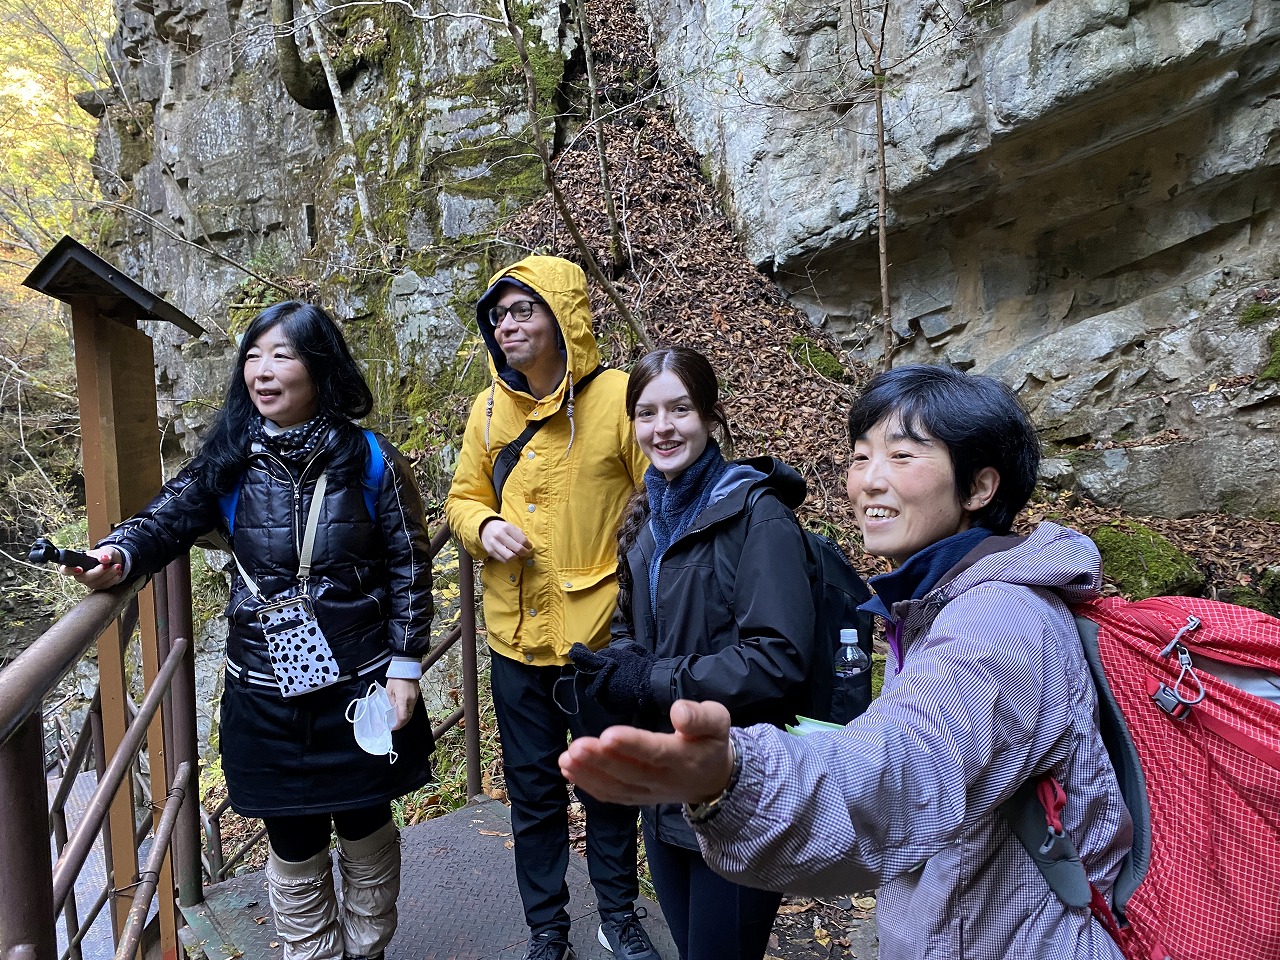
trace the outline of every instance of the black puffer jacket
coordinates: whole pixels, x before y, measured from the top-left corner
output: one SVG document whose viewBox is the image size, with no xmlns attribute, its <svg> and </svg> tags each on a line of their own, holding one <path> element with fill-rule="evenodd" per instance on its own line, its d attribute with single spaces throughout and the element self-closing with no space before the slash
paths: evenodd
<svg viewBox="0 0 1280 960">
<path fill-rule="evenodd" d="M 376 501 L 376 520 L 370 517 L 361 482 L 328 483 L 314 546 L 309 590 L 319 623 L 344 673 L 353 671 L 387 654 L 418 659 L 428 651 L 433 610 L 429 542 L 421 499 L 406 462 L 386 439 L 377 437 L 386 467 Z M 102 543 L 117 546 L 130 555 L 130 574 L 154 573 L 208 532 L 216 530 L 231 542 L 236 556 L 268 599 L 296 590 L 299 552 L 314 486 L 333 450 L 323 443 L 313 460 L 302 470 L 293 469 L 273 453 L 256 448 L 240 487 L 233 532 L 228 531 L 218 498 L 198 483 L 199 459 L 182 470 L 141 513 L 119 525 Z M 261 605 L 235 571 L 227 612 L 230 623 L 227 656 L 237 666 L 270 678 L 272 672 L 256 611 Z"/>
<path fill-rule="evenodd" d="M 732 462 L 707 505 L 688 530 L 670 545 L 660 564 L 656 606 L 651 605 L 649 567 L 656 545 L 647 522 L 626 556 L 633 583 L 629 611 L 619 611 L 612 624 L 612 642 L 636 641 L 658 657 L 651 671 L 652 704 L 638 722 L 651 729 L 669 731 L 669 707 L 676 699 L 715 700 L 727 707 L 736 726 L 789 723 L 808 705 L 806 682 L 813 664 L 815 617 L 804 536 L 792 511 L 805 498 L 805 483 L 795 470 L 771 457 Z M 692 849 L 698 846 L 677 804 L 644 810 L 662 840 Z M 748 501 L 757 486 L 767 490 L 748 511 Z"/>
</svg>

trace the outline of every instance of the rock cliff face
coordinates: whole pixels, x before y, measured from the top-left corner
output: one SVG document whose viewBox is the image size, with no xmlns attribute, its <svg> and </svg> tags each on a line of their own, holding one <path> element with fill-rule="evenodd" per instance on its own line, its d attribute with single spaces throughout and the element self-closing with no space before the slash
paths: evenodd
<svg viewBox="0 0 1280 960">
<path fill-rule="evenodd" d="M 1280 452 L 1280 319 L 1273 308 L 1280 274 L 1280 224 L 1275 207 L 1280 159 L 1280 5 L 1269 0 L 891 0 L 882 49 L 891 307 L 901 344 L 894 362 L 943 359 L 1000 376 L 1018 389 L 1049 439 L 1063 446 L 1058 480 L 1134 510 L 1178 516 L 1214 508 L 1280 516 L 1280 490 L 1268 473 Z M 119 85 L 92 98 L 103 114 L 98 150 L 104 185 L 124 207 L 107 230 L 108 256 L 212 329 L 232 333 L 279 291 L 266 282 L 288 276 L 290 289 L 331 303 L 353 323 L 383 414 L 432 447 L 423 383 L 452 389 L 484 367 L 458 355 L 470 303 L 499 252 L 489 252 L 493 225 L 541 189 L 523 134 L 521 74 L 503 29 L 457 0 L 416 16 L 404 6 L 334 8 L 322 16 L 326 44 L 349 80 L 341 98 L 353 151 L 333 110 L 305 110 L 284 92 L 268 0 L 211 5 L 201 0 L 123 0 L 112 54 Z M 751 258 L 851 350 L 873 360 L 880 349 L 873 57 L 850 19 L 861 5 L 799 0 L 638 0 L 676 114 L 720 188 Z M 229 340 L 219 333 L 177 351 L 161 330 L 161 389 L 184 447 L 204 416 L 188 399 L 219 401 Z M 540 89 L 548 103 L 563 68 L 560 13 L 554 6 L 529 25 Z M 302 6 L 292 24 L 304 58 L 315 56 Z M 356 173 L 369 185 L 369 215 L 357 208 Z"/>
<path fill-rule="evenodd" d="M 1280 6 L 1269 0 L 1016 0 L 963 5 L 949 0 L 890 0 L 881 62 L 892 66 L 883 85 L 891 307 L 901 345 L 894 362 L 946 360 L 1000 376 L 1017 388 L 1048 437 L 1072 448 L 1075 483 L 1103 501 L 1173 517 L 1215 508 L 1280 516 L 1280 489 L 1267 475 L 1280 450 L 1280 328 L 1270 305 L 1280 270 L 1280 220 L 1276 209 L 1280 144 Z M 875 120 L 871 51 L 850 20 L 860 5 L 794 1 L 749 5 L 732 0 L 639 0 L 672 98 L 693 143 L 708 159 L 751 255 L 813 317 L 866 357 L 880 354 Z M 872 41 L 879 42 L 878 19 L 871 11 Z"/>
<path fill-rule="evenodd" d="M 361 356 L 379 358 L 369 372 L 384 420 L 408 416 L 409 373 L 436 376 L 453 365 L 475 286 L 488 277 L 488 234 L 495 219 L 519 207 L 530 194 L 529 157 L 511 148 L 511 132 L 521 129 L 522 86 L 503 30 L 462 4 L 441 4 L 432 16 L 415 17 L 403 7 L 354 6 L 326 12 L 320 20 L 326 48 L 347 81 L 337 110 L 304 108 L 286 93 L 277 56 L 277 33 L 294 36 L 304 61 L 292 68 L 321 75 L 309 27 L 314 15 L 290 3 L 276 4 L 295 17 L 274 28 L 270 0 L 209 4 L 200 0 L 123 0 L 110 54 L 120 81 L 95 99 L 106 105 L 99 132 L 98 159 L 102 183 L 119 205 L 104 238 L 107 254 L 129 273 L 188 312 L 212 333 L 201 343 L 175 344 L 183 335 L 157 330 L 162 395 L 172 396 L 177 438 L 201 427 L 209 407 L 181 404 L 185 398 L 220 403 L 231 339 L 262 307 L 289 295 L 314 296 L 351 321 L 348 331 Z M 558 12 L 547 28 L 542 58 L 558 67 Z M 368 210 L 357 204 L 357 173 L 367 186 Z M 531 44 L 544 37 L 541 24 L 528 24 Z"/>
</svg>

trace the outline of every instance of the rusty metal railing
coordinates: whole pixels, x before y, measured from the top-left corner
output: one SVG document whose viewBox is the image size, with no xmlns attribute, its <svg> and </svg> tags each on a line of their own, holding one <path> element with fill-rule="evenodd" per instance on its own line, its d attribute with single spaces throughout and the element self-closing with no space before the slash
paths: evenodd
<svg viewBox="0 0 1280 960">
<path fill-rule="evenodd" d="M 0 672 L 0 820 L 6 827 L 0 838 L 0 926 L 6 956 L 28 956 L 45 960 L 57 956 L 55 918 L 60 911 L 67 926 L 68 946 L 63 957 L 79 958 L 82 938 L 112 894 L 114 879 L 134 876 L 138 864 L 112 863 L 110 843 L 105 844 L 107 883 L 82 923 L 73 894 L 74 883 L 98 838 L 108 834 L 107 816 L 114 797 L 128 778 L 150 722 L 170 693 L 169 687 L 191 642 L 186 636 L 174 642 L 172 653 L 161 665 L 119 748 L 108 762 L 103 750 L 100 697 L 95 696 L 90 714 L 63 769 L 63 780 L 49 805 L 46 782 L 42 704 L 48 694 L 112 625 L 120 620 L 120 643 L 128 644 L 136 618 L 136 597 L 145 584 L 141 581 L 89 595 Z M 69 831 L 64 807 L 91 746 L 100 777 L 87 808 L 73 830 Z M 56 867 L 49 853 L 50 832 L 59 851 Z M 138 938 L 132 938 L 132 945 L 119 955 L 122 960 L 136 953 Z M 166 569 L 163 578 L 185 574 L 185 567 Z M 167 838 L 159 854 L 167 852 Z M 144 836 L 148 824 L 140 824 Z"/>
<path fill-rule="evenodd" d="M 207 814 L 199 802 L 189 560 L 185 555 L 155 578 L 156 650 L 143 650 L 151 676 L 141 704 L 123 703 L 124 734 L 110 757 L 104 747 L 103 698 L 96 693 L 86 721 L 60 763 L 62 778 L 50 802 L 46 778 L 48 760 L 43 743 L 43 701 L 83 656 L 117 621 L 122 646 L 133 636 L 141 581 L 88 595 L 31 646 L 0 671 L 0 909 L 0 960 L 50 960 L 57 956 L 57 924 L 60 913 L 68 941 L 61 960 L 80 960 L 82 940 L 111 898 L 130 898 L 127 915 L 112 913 L 117 960 L 137 956 L 150 906 L 157 896 L 174 908 L 165 880 L 170 869 L 178 907 L 202 903 L 205 883 L 225 879 L 266 832 L 262 829 L 224 857 L 219 818 L 230 806 L 226 801 Z M 467 793 L 473 797 L 481 791 L 474 573 L 470 556 L 458 545 L 460 621 L 423 662 L 425 672 L 461 641 L 463 703 L 433 728 L 437 738 L 462 722 L 465 728 Z M 133 833 L 133 863 L 114 863 L 109 810 L 120 790 L 132 790 L 138 758 L 160 717 L 165 750 L 152 751 L 151 781 L 161 778 L 163 794 L 152 788 L 157 818 L 146 817 Z M 106 883 L 82 917 L 74 884 L 100 836 L 106 861 Z M 78 822 L 71 828 L 65 811 L 76 779 L 92 758 L 98 782 Z M 431 557 L 435 559 L 451 536 L 443 524 L 431 536 Z M 154 835 L 147 862 L 139 868 L 135 851 L 148 833 Z M 56 864 L 50 855 L 50 835 L 57 854 Z"/>
</svg>

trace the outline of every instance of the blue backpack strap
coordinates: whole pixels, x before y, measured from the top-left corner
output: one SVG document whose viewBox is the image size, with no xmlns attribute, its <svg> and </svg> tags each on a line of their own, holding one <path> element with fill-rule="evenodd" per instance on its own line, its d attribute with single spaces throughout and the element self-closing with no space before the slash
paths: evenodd
<svg viewBox="0 0 1280 960">
<path fill-rule="evenodd" d="M 233 490 L 219 497 L 219 503 L 222 515 L 226 523 L 229 534 L 233 534 L 236 510 L 240 493 L 240 483 L 237 483 Z"/>
<path fill-rule="evenodd" d="M 386 465 L 375 432 L 366 428 L 363 432 L 370 449 L 370 453 L 362 481 L 365 502 L 370 518 L 377 520 L 377 500 L 385 472 Z"/>
</svg>

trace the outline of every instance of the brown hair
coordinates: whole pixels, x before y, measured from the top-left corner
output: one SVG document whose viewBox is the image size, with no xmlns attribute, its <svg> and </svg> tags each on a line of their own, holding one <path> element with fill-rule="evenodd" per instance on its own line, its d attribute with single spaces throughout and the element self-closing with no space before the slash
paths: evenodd
<svg viewBox="0 0 1280 960">
<path fill-rule="evenodd" d="M 624 405 L 628 418 L 633 421 L 640 397 L 648 385 L 664 372 L 673 372 L 684 386 L 695 409 L 704 422 L 709 423 L 713 432 L 718 433 L 720 442 L 732 450 L 732 436 L 727 417 L 718 397 L 719 387 L 713 368 L 703 354 L 691 348 L 677 346 L 656 349 L 643 356 L 630 372 Z M 623 615 L 629 619 L 633 583 L 626 555 L 640 534 L 649 512 L 647 493 L 642 489 L 633 495 L 624 511 L 618 537 L 618 603 Z"/>
</svg>

